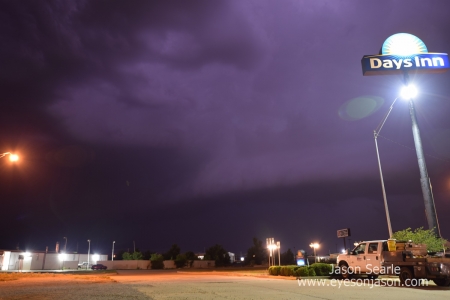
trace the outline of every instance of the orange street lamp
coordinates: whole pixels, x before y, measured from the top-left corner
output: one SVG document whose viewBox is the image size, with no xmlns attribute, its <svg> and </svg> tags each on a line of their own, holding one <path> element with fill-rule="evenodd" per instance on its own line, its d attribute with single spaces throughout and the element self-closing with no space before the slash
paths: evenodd
<svg viewBox="0 0 450 300">
<path fill-rule="evenodd" d="M 6 156 L 7 155 L 9 155 L 10 162 L 11 161 L 13 162 L 18 161 L 19 158 L 18 155 L 8 152 L 4 152 L 6 153 L 1 153 L 0 156 L 0 158 L 2 158 Z"/>
</svg>

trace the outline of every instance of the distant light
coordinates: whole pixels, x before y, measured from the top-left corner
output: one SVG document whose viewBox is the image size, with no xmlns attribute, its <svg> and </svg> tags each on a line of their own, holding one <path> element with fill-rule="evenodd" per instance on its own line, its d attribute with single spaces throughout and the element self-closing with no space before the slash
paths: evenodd
<svg viewBox="0 0 450 300">
<path fill-rule="evenodd" d="M 59 259 L 59 260 L 63 261 L 66 260 L 66 254 L 64 253 L 62 253 L 58 255 Z"/>
<path fill-rule="evenodd" d="M 317 243 L 312 243 L 311 242 L 310 247 L 316 249 L 320 247 L 321 246 Z"/>
<path fill-rule="evenodd" d="M 342 251 L 342 254 L 344 254 L 346 253 L 345 249 L 342 249 L 341 253 Z"/>
<path fill-rule="evenodd" d="M 274 250 L 277 249 L 277 245 L 275 244 L 269 244 L 268 247 L 268 249 Z"/>
<path fill-rule="evenodd" d="M 403 99 L 408 100 L 412 99 L 412 98 L 416 97 L 416 96 L 418 92 L 415 86 L 413 85 L 409 85 L 407 86 L 403 86 L 401 90 L 401 95 Z"/>
<path fill-rule="evenodd" d="M 17 162 L 19 158 L 18 155 L 14 154 L 10 154 L 9 157 L 10 161 L 15 162 L 16 160 Z"/>
<path fill-rule="evenodd" d="M 31 255 L 31 253 L 30 252 L 27 252 L 23 253 L 23 256 L 26 257 L 30 257 Z"/>
<path fill-rule="evenodd" d="M 243 262 L 245 259 L 246 258 L 242 257 L 239 259 Z"/>
<path fill-rule="evenodd" d="M 305 264 L 305 259 L 301 258 L 303 259 L 297 259 L 297 265 L 300 266 L 304 266 Z"/>
<path fill-rule="evenodd" d="M 92 258 L 93 258 L 93 261 L 98 261 L 99 259 L 99 255 L 98 254 L 94 254 Z"/>
</svg>

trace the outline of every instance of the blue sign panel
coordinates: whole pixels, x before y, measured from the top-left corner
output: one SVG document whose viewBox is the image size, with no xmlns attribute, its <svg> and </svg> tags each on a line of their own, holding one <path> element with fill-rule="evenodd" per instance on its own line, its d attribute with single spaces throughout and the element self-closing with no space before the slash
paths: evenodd
<svg viewBox="0 0 450 300">
<path fill-rule="evenodd" d="M 406 73 L 411 71 L 417 73 L 439 73 L 446 72 L 449 68 L 449 62 L 447 53 L 429 53 L 425 43 L 417 37 L 408 33 L 397 33 L 386 39 L 381 48 L 381 55 L 364 55 L 361 61 L 364 76 L 377 75 L 385 75 Z"/>
<path fill-rule="evenodd" d="M 449 68 L 448 54 L 444 53 L 421 53 L 419 54 L 414 54 L 406 56 L 392 55 L 367 55 L 362 58 L 361 63 L 362 63 L 363 75 L 367 76 L 374 75 L 379 75 L 400 74 L 406 71 L 412 71 L 420 73 L 439 73 L 446 72 Z"/>
</svg>

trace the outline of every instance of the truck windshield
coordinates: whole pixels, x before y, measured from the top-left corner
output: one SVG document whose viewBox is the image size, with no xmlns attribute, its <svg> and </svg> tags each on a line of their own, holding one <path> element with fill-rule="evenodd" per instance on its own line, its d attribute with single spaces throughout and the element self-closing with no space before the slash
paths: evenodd
<svg viewBox="0 0 450 300">
<path fill-rule="evenodd" d="M 361 254 L 365 252 L 366 244 L 367 243 L 362 243 L 360 244 L 355 248 L 353 252 L 356 254 Z"/>
</svg>

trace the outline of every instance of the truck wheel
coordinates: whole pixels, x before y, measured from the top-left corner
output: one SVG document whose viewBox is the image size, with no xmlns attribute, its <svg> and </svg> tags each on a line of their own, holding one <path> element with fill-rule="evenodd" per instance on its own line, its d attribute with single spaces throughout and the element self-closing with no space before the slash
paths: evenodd
<svg viewBox="0 0 450 300">
<path fill-rule="evenodd" d="M 409 285 L 411 284 L 411 280 L 414 279 L 414 275 L 410 268 L 406 267 L 402 267 L 400 270 L 399 278 L 402 285 L 403 287 L 405 284 L 405 283 Z"/>
<path fill-rule="evenodd" d="M 341 262 L 339 265 L 342 279 L 349 279 L 351 278 L 351 274 L 349 272 L 348 264 L 345 262 Z"/>
<path fill-rule="evenodd" d="M 450 279 L 440 278 L 436 278 L 432 280 L 434 281 L 434 283 L 438 286 L 450 286 Z"/>
</svg>

